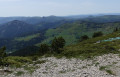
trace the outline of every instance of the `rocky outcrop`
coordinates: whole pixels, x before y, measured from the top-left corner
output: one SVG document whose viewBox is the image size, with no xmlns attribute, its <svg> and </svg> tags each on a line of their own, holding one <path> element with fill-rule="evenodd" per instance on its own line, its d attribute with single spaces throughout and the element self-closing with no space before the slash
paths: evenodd
<svg viewBox="0 0 120 77">
<path fill-rule="evenodd" d="M 99 56 L 94 58 L 94 59 L 89 60 L 85 59 L 87 60 L 75 59 L 77 58 L 68 59 L 64 58 L 58 59 L 54 57 L 42 58 L 38 60 L 45 60 L 46 62 L 41 64 L 37 64 L 33 65 L 40 68 L 36 68 L 36 70 L 31 74 L 30 74 L 26 72 L 20 76 L 18 77 L 120 77 L 120 59 L 119 55 L 115 54 L 106 54 L 108 55 Z M 7 75 L 7 77 L 16 77 L 14 73 L 14 72 L 11 74 Z M 25 70 L 23 69 L 22 69 L 23 71 Z M 31 66 L 33 66 L 32 64 Z"/>
</svg>

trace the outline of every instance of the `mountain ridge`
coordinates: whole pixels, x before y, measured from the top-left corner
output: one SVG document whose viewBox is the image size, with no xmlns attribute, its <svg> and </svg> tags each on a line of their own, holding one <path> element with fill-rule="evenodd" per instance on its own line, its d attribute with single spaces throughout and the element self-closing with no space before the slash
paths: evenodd
<svg viewBox="0 0 120 77">
<path fill-rule="evenodd" d="M 11 38 L 19 36 L 25 33 L 32 32 L 30 31 L 35 31 L 35 30 L 34 26 L 25 22 L 17 20 L 13 20 L 15 21 L 12 21 L 2 25 L 1 27 L 0 25 L 0 37 L 3 38 Z"/>
</svg>

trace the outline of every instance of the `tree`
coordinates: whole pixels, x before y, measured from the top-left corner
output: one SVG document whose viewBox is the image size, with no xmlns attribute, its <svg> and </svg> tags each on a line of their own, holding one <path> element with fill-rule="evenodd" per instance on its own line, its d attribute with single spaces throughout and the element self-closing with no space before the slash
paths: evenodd
<svg viewBox="0 0 120 77">
<path fill-rule="evenodd" d="M 82 37 L 81 35 L 80 42 L 86 40 L 90 38 L 86 35 L 83 35 Z"/>
<path fill-rule="evenodd" d="M 43 55 L 49 52 L 47 51 L 50 51 L 49 46 L 46 44 L 41 44 L 40 46 L 40 50 L 39 54 Z"/>
<path fill-rule="evenodd" d="M 56 36 L 53 40 L 51 45 L 52 51 L 57 51 L 58 49 L 58 44 Z"/>
<path fill-rule="evenodd" d="M 2 47 L 0 50 L 0 65 L 3 64 L 3 60 L 6 56 L 6 51 L 5 53 L 6 47 Z"/>
<path fill-rule="evenodd" d="M 103 34 L 100 30 L 99 32 L 95 32 L 92 37 L 94 38 L 97 37 L 104 35 Z"/>
<path fill-rule="evenodd" d="M 54 51 L 59 54 L 61 51 L 61 50 L 65 45 L 65 41 L 63 37 L 59 37 L 57 38 L 55 37 L 52 42 L 51 46 L 53 51 Z"/>
<path fill-rule="evenodd" d="M 59 37 L 58 36 L 57 41 L 59 45 L 58 46 L 59 48 L 63 48 L 65 45 L 65 41 L 63 37 Z"/>
<path fill-rule="evenodd" d="M 118 28 L 116 28 L 115 27 L 114 32 L 116 32 L 120 29 Z"/>
</svg>

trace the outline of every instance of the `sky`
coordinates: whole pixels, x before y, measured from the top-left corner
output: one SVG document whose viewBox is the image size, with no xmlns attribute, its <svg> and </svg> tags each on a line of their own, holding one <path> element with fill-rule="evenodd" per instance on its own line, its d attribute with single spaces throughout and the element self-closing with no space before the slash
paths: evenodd
<svg viewBox="0 0 120 77">
<path fill-rule="evenodd" d="M 78 15 L 94 14 L 109 13 L 120 13 L 120 0 L 0 0 L 0 17 L 15 16 L 51 16 L 49 15 L 61 16 Z"/>
</svg>

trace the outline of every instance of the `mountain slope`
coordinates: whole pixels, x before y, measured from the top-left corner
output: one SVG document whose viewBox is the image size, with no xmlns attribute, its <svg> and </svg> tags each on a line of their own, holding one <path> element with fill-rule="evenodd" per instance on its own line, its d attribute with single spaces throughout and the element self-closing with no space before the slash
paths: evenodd
<svg viewBox="0 0 120 77">
<path fill-rule="evenodd" d="M 98 23 L 102 23 L 115 22 L 120 21 L 120 15 L 104 15 L 100 16 L 95 16 L 97 17 L 92 16 L 81 20 L 92 22 Z"/>
<path fill-rule="evenodd" d="M 47 17 L 43 17 L 41 21 L 39 18 L 40 17 L 31 17 L 30 21 L 28 16 L 28 19 L 24 19 L 24 16 L 23 19 L 18 17 L 19 20 L 18 20 L 12 21 L 0 26 L 0 39 L 1 37 L 0 47 L 3 46 L 7 46 L 7 49 L 12 51 L 13 50 L 17 50 L 22 49 L 27 46 L 35 45 L 40 46 L 38 45 L 42 43 L 46 43 L 50 44 L 54 37 L 62 36 L 64 37 L 66 41 L 66 45 L 74 44 L 78 42 L 78 41 L 82 35 L 88 35 L 90 38 L 94 32 L 99 31 L 103 31 L 103 33 L 107 34 L 113 32 L 113 31 L 116 27 L 120 27 L 120 22 L 116 22 L 114 21 L 119 21 L 119 16 L 115 15 L 117 16 L 107 16 L 91 17 L 79 20 L 77 20 L 65 19 L 53 16 Z M 28 22 L 26 21 L 31 22 L 31 24 L 25 23 Z M 19 21 L 22 20 L 23 20 L 27 22 Z M 35 25 L 30 25 L 33 24 Z M 35 20 L 35 24 L 34 22 Z M 110 22 L 111 21 L 113 22 Z"/>
<path fill-rule="evenodd" d="M 95 14 L 91 15 L 80 15 L 66 16 L 60 16 L 62 17 L 58 16 L 53 16 L 39 17 L 0 17 L 0 24 L 4 24 L 11 21 L 16 20 L 22 21 L 27 23 L 35 25 L 45 22 L 46 23 L 50 23 L 57 22 L 63 20 L 70 20 L 68 19 L 75 20 L 80 20 L 78 19 L 83 20 L 95 21 L 100 22 L 109 22 L 116 21 L 120 21 L 120 14 L 100 14 L 96 15 L 98 14 L 94 15 Z"/>
<path fill-rule="evenodd" d="M 68 57 L 80 57 L 81 55 L 81 58 L 94 58 L 94 56 L 98 56 L 111 53 L 118 54 L 120 54 L 120 31 L 119 31 L 117 32 L 116 32 L 106 35 L 100 37 L 92 38 L 76 44 L 65 47 L 64 52 L 61 54 Z M 119 39 L 116 39 L 116 37 L 118 38 L 119 36 Z M 110 39 L 112 40 L 109 40 Z M 106 41 L 107 40 L 109 41 Z"/>
<path fill-rule="evenodd" d="M 65 24 L 59 27 L 54 29 L 50 29 L 46 31 L 45 35 L 47 39 L 44 40 L 43 43 L 50 43 L 51 41 L 54 37 L 63 36 L 65 39 L 67 43 L 67 45 L 76 43 L 80 38 L 82 35 L 88 35 L 90 38 L 94 32 L 101 31 L 106 34 L 113 32 L 113 31 L 117 26 L 119 29 L 120 25 L 120 22 L 108 23 L 98 23 L 83 21 L 76 21 L 76 22 L 69 24 L 70 23 L 66 24 Z"/>
<path fill-rule="evenodd" d="M 0 27 L 0 38 L 11 38 L 15 37 L 28 33 L 35 31 L 37 31 L 36 27 L 34 26 L 21 21 L 15 20 L 10 22 L 9 22 L 1 26 Z"/>
<path fill-rule="evenodd" d="M 47 22 L 45 23 L 50 22 L 48 23 L 53 22 L 59 21 L 65 19 L 64 17 L 50 16 L 46 17 L 0 17 L 0 24 L 3 24 L 11 21 L 16 20 L 22 21 L 30 24 L 39 24 L 43 22 Z"/>
<path fill-rule="evenodd" d="M 23 49 L 24 47 L 31 46 L 38 43 L 42 42 L 42 40 L 44 40 L 45 36 L 44 38 L 44 34 L 46 30 L 51 28 L 55 28 L 65 23 L 70 23 L 74 21 L 68 20 L 62 20 L 57 22 L 55 21 L 47 23 L 49 22 L 44 22 L 38 25 L 32 25 L 22 21 L 16 20 L 9 22 L 0 26 L 0 47 L 5 46 L 7 47 L 7 51 L 10 52 L 12 52 L 16 50 Z"/>
</svg>

